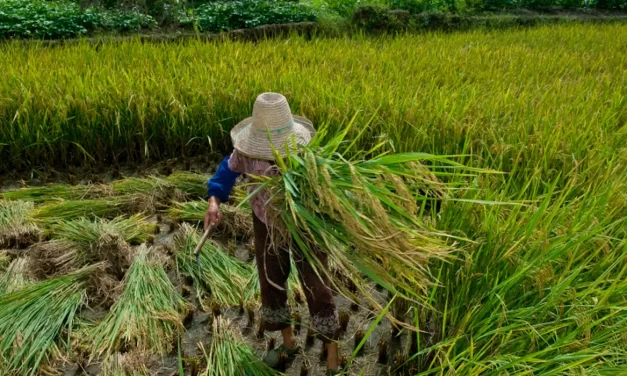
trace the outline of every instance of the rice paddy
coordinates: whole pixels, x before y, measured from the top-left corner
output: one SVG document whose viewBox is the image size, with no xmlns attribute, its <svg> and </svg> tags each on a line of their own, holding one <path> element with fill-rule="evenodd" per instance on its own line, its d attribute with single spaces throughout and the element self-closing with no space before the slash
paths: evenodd
<svg viewBox="0 0 627 376">
<path fill-rule="evenodd" d="M 296 184 L 304 175 L 321 183 L 310 191 L 302 184 L 286 206 L 292 218 L 306 218 L 298 203 L 337 208 L 336 216 L 323 221 L 339 230 L 335 239 L 319 232 L 321 217 L 298 222 L 314 240 L 333 243 L 337 252 L 332 269 L 343 331 L 340 343 L 349 374 L 440 375 L 627 375 L 627 222 L 627 27 L 621 24 L 542 27 L 536 29 L 344 39 L 291 39 L 256 42 L 157 44 L 127 43 L 46 47 L 13 43 L 0 45 L 0 169 L 101 164 L 115 168 L 124 161 L 146 161 L 180 155 L 185 162 L 199 154 L 229 152 L 228 129 L 249 114 L 255 95 L 266 90 L 285 92 L 295 113 L 308 116 L 325 132 L 320 145 L 338 149 L 288 161 Z M 2 181 L 11 188 L 0 191 L 0 375 L 77 372 L 89 365 L 91 375 L 178 374 L 179 364 L 186 374 L 211 374 L 220 369 L 238 373 L 235 358 L 255 365 L 272 335 L 263 331 L 250 252 L 251 224 L 243 186 L 227 206 L 219 233 L 201 250 L 199 267 L 193 255 L 206 205 L 204 199 L 212 160 L 186 171 L 133 175 L 96 183 L 36 185 L 20 188 L 5 174 Z M 404 262 L 386 253 L 403 245 L 380 246 L 365 269 L 350 269 L 346 246 L 353 237 L 356 249 L 370 246 L 364 233 L 388 233 L 405 220 L 408 212 L 419 230 L 407 237 L 424 243 L 426 256 Z M 308 312 L 293 294 L 290 302 L 306 351 L 286 372 L 291 375 L 322 373 L 319 348 L 307 328 Z M 394 161 L 378 154 L 423 152 L 446 157 L 424 158 L 407 175 L 426 176 L 425 168 L 441 181 L 407 179 L 401 184 L 383 170 L 396 169 Z M 366 227 L 353 223 L 343 204 L 357 198 L 377 220 Z M 386 209 L 403 206 L 391 224 L 377 217 L 376 196 L 389 198 Z M 358 181 L 337 179 L 330 185 L 325 175 L 344 177 L 350 168 L 359 170 Z M 375 282 L 366 271 L 389 268 L 395 272 Z M 317 163 L 344 150 L 346 163 Z M 386 318 L 375 314 L 393 300 Z"/>
</svg>

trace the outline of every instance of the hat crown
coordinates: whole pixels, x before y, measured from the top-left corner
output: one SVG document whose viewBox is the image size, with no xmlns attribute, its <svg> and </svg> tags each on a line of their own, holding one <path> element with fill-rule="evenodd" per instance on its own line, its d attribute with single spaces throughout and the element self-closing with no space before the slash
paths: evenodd
<svg viewBox="0 0 627 376">
<path fill-rule="evenodd" d="M 278 93 L 263 93 L 258 96 L 253 106 L 252 119 L 252 127 L 261 130 L 280 130 L 293 124 L 293 119 L 290 107 L 285 97 Z"/>
</svg>

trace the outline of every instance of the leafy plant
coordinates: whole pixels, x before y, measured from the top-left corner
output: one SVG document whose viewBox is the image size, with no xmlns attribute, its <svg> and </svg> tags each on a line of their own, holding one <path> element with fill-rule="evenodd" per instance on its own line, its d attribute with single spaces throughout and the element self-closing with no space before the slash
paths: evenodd
<svg viewBox="0 0 627 376">
<path fill-rule="evenodd" d="M 109 30 L 126 31 L 155 26 L 155 21 L 149 16 L 134 12 L 125 12 L 114 10 L 102 10 L 95 8 L 89 8 L 83 11 L 77 3 L 65 1 L 25 0 L 2 0 L 0 4 L 0 37 L 5 38 L 9 37 L 50 39 L 69 38 L 84 35 L 93 30 Z"/>
<path fill-rule="evenodd" d="M 238 0 L 234 1 L 227 1 L 213 2 L 197 6 L 192 13 L 180 18 L 181 25 L 190 27 L 195 24 L 205 31 L 216 32 L 249 28 L 262 25 L 288 23 L 316 20 L 316 15 L 313 10 L 302 4 L 290 2 L 259 0 Z"/>
</svg>

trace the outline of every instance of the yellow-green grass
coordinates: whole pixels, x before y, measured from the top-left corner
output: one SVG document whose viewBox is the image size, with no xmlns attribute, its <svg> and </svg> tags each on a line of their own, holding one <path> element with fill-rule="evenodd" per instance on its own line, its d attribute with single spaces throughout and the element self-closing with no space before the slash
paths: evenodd
<svg viewBox="0 0 627 376">
<path fill-rule="evenodd" d="M 227 150 L 229 142 L 228 131 L 235 123 L 250 114 L 255 95 L 268 90 L 286 93 L 295 112 L 309 117 L 315 122 L 343 123 L 358 111 L 367 119 L 378 109 L 370 135 L 387 134 L 398 151 L 421 150 L 437 154 L 474 153 L 478 162 L 539 180 L 563 175 L 574 168 L 599 177 L 598 171 L 612 162 L 625 143 L 627 134 L 618 126 L 625 122 L 625 50 L 627 25 L 609 25 L 575 25 L 544 27 L 531 30 L 434 34 L 377 39 L 326 39 L 307 41 L 302 38 L 251 43 L 240 42 L 210 43 L 191 41 L 180 44 L 144 44 L 137 42 L 117 44 L 60 46 L 56 48 L 10 43 L 0 46 L 0 69 L 4 74 L 0 89 L 0 154 L 3 168 L 19 165 L 26 167 L 38 162 L 79 162 L 108 157 L 156 157 L 189 155 L 195 151 Z"/>
</svg>

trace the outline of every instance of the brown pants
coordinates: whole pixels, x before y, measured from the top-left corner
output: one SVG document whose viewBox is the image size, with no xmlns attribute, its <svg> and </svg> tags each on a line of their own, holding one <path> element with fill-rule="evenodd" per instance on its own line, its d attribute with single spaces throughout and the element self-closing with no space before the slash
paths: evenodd
<svg viewBox="0 0 627 376">
<path fill-rule="evenodd" d="M 287 283 L 290 271 L 290 253 L 289 249 L 272 246 L 267 226 L 253 214 L 255 241 L 256 260 L 260 281 L 262 304 L 262 312 L 265 330 L 274 331 L 285 329 L 291 325 L 291 313 L 288 301 Z M 295 257 L 294 262 L 298 270 L 300 280 L 306 297 L 310 315 L 310 324 L 324 343 L 338 339 L 339 320 L 331 289 L 325 276 L 321 278 L 314 270 L 310 264 L 301 257 Z M 326 255 L 318 255 L 322 262 L 326 265 Z"/>
</svg>

